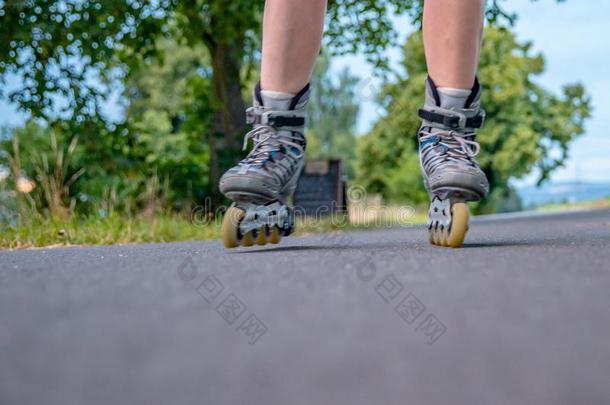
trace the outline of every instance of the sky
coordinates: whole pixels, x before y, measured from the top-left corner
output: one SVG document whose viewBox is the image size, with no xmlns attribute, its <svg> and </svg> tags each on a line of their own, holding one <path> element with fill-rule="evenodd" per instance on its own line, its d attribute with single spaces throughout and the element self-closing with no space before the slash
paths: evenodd
<svg viewBox="0 0 610 405">
<path fill-rule="evenodd" d="M 570 149 L 570 156 L 565 166 L 553 173 L 552 180 L 557 181 L 579 180 L 583 181 L 610 182 L 610 74 L 610 25 L 607 20 L 610 15 L 610 0 L 568 0 L 564 3 L 557 4 L 552 0 L 540 0 L 534 3 L 527 0 L 511 0 L 504 3 L 507 9 L 517 13 L 519 17 L 514 28 L 520 41 L 532 41 L 535 51 L 542 52 L 546 60 L 546 71 L 536 81 L 549 90 L 558 93 L 564 84 L 582 81 L 592 98 L 593 116 L 587 122 L 585 135 L 574 141 Z M 378 117 L 373 99 L 368 90 L 377 83 L 371 69 L 362 55 L 354 55 L 335 59 L 332 67 L 337 71 L 346 66 L 356 75 L 362 78 L 361 87 L 362 108 L 357 128 L 359 133 L 365 133 Z M 0 126 L 15 126 L 23 123 L 25 117 L 12 106 L 0 100 Z M 402 43 L 412 28 L 405 19 L 395 19 Z M 388 57 L 394 66 L 401 57 L 400 51 L 397 47 L 388 51 Z M 533 173 L 525 178 L 515 182 L 516 186 L 533 184 L 537 175 Z M 111 115 L 117 114 L 120 109 L 115 99 L 107 109 Z"/>
</svg>

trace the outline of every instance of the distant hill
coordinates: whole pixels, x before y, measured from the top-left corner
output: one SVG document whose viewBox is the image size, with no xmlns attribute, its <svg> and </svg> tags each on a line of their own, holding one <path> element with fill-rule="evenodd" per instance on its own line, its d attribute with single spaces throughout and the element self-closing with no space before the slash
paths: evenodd
<svg viewBox="0 0 610 405">
<path fill-rule="evenodd" d="M 521 200 L 524 208 L 530 208 L 544 204 L 553 203 L 572 203 L 600 199 L 610 197 L 610 183 L 581 182 L 573 181 L 568 181 L 564 182 L 553 182 L 547 183 L 539 187 L 531 186 L 523 187 L 516 189 Z"/>
</svg>

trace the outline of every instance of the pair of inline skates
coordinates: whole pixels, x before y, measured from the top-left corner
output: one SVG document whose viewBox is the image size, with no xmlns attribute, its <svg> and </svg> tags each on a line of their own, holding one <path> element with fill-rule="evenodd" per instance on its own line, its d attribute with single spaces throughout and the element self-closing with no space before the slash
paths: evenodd
<svg viewBox="0 0 610 405">
<path fill-rule="evenodd" d="M 254 91 L 254 105 L 247 110 L 247 121 L 255 127 L 245 136 L 244 150 L 251 139 L 254 145 L 247 156 L 223 175 L 220 181 L 220 191 L 234 202 L 225 214 L 222 227 L 223 243 L 228 248 L 276 243 L 294 231 L 294 215 L 290 202 L 303 166 L 306 143 L 304 132 L 307 105 L 309 98 L 309 85 L 295 95 L 262 90 L 258 84 Z M 480 107 L 480 87 L 477 80 L 470 91 L 451 89 L 438 89 L 429 77 L 426 83 L 425 105 L 417 112 L 423 123 L 418 133 L 420 162 L 425 186 L 431 198 L 428 225 L 430 243 L 441 246 L 456 247 L 462 246 L 469 222 L 469 211 L 466 202 L 482 200 L 489 191 L 488 181 L 474 158 L 479 151 L 475 130 L 483 125 L 484 112 Z"/>
</svg>

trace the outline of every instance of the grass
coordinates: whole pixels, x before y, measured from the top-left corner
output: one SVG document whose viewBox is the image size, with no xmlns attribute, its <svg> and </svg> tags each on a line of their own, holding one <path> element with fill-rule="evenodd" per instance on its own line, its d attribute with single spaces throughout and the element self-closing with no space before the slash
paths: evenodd
<svg viewBox="0 0 610 405">
<path fill-rule="evenodd" d="M 152 218 L 132 217 L 113 215 L 107 218 L 95 217 L 73 217 L 66 220 L 50 219 L 26 221 L 18 226 L 0 225 L 0 248 L 7 248 L 12 249 L 51 246 L 87 245 L 104 244 L 118 244 L 196 240 L 217 239 L 220 235 L 220 228 L 214 224 L 207 224 L 203 225 L 195 224 L 183 216 L 177 215 L 160 214 Z"/>
<path fill-rule="evenodd" d="M 29 219 L 15 226 L 0 222 L 0 249 L 11 249 L 83 245 L 102 245 L 184 241 L 193 240 L 212 240 L 221 238 L 220 219 L 205 222 L 193 221 L 187 215 L 173 214 L 158 214 L 153 217 L 130 217 L 123 215 L 112 215 L 105 218 L 97 216 L 84 217 L 74 216 L 68 219 Z M 300 235 L 350 229 L 365 229 L 415 224 L 425 222 L 425 213 L 407 207 L 395 206 L 368 206 L 363 210 L 355 206 L 350 209 L 350 222 L 344 214 L 316 218 L 297 218 L 296 235 Z"/>
<path fill-rule="evenodd" d="M 84 245 L 100 245 L 209 240 L 220 239 L 220 219 L 205 222 L 193 221 L 188 215 L 172 214 L 158 214 L 153 217 L 145 217 L 141 216 L 131 217 L 116 214 L 105 218 L 97 216 L 85 217 L 74 216 L 68 219 L 30 219 L 14 227 L 0 221 L 0 249 L 8 249 Z M 349 218 L 343 215 L 328 216 L 323 218 L 298 218 L 296 235 L 300 235 L 345 230 L 378 228 L 405 225 L 420 224 L 426 221 L 425 207 L 414 208 L 396 205 L 390 206 L 371 204 L 359 206 L 353 203 L 350 207 Z M 539 211 L 559 211 L 569 209 L 598 208 L 610 208 L 610 198 L 606 199 L 572 204 L 552 204 L 539 207 Z"/>
</svg>

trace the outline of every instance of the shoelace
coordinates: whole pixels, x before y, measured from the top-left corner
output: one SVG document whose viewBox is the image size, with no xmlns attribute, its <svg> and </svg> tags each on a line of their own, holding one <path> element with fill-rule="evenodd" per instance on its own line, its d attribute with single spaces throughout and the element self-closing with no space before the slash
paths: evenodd
<svg viewBox="0 0 610 405">
<path fill-rule="evenodd" d="M 251 165 L 261 165 L 265 163 L 272 152 L 276 151 L 283 148 L 285 152 L 297 160 L 302 157 L 304 152 L 302 143 L 296 142 L 301 139 L 293 135 L 279 134 L 277 129 L 271 126 L 265 125 L 259 125 L 245 135 L 242 149 L 246 150 L 249 139 L 253 140 L 254 145 L 251 151 L 241 163 Z M 296 149 L 297 153 L 294 152 Z"/>
<path fill-rule="evenodd" d="M 434 137 L 438 137 L 440 141 L 427 147 L 422 150 L 422 160 L 424 163 L 424 170 L 429 173 L 434 170 L 442 164 L 448 161 L 471 164 L 473 159 L 480 151 L 480 146 L 476 141 L 465 138 L 474 137 L 475 132 L 468 132 L 462 133 L 454 131 L 438 131 L 434 133 L 422 130 L 420 133 L 420 140 L 424 142 Z M 445 148 L 439 152 L 437 145 L 443 145 Z"/>
</svg>

